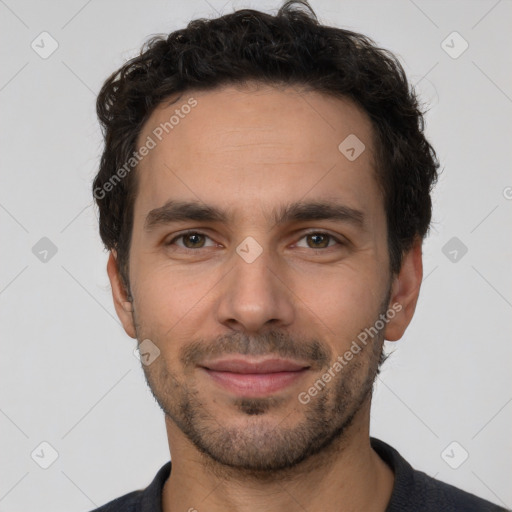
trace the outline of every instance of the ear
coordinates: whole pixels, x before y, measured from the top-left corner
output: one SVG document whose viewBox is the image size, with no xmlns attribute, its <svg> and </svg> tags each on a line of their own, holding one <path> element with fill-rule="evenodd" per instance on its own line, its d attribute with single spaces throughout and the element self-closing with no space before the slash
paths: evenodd
<svg viewBox="0 0 512 512">
<path fill-rule="evenodd" d="M 107 267 L 107 271 L 111 286 L 114 304 L 116 311 L 126 333 L 132 338 L 136 338 L 136 334 L 133 316 L 133 307 L 132 303 L 128 298 L 127 293 L 120 275 L 117 263 L 117 257 L 115 251 L 110 251 Z"/>
<path fill-rule="evenodd" d="M 423 275 L 422 256 L 422 239 L 416 239 L 411 249 L 404 255 L 401 268 L 398 274 L 393 278 L 392 288 L 389 306 L 389 311 L 393 310 L 396 314 L 392 317 L 388 314 L 389 319 L 384 334 L 385 339 L 391 341 L 397 341 L 402 337 L 414 314 L 418 298 Z"/>
</svg>

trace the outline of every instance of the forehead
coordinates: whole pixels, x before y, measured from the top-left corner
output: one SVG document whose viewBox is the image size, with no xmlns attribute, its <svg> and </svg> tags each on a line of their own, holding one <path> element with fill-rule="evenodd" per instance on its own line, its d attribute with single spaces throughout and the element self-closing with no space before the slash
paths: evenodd
<svg viewBox="0 0 512 512">
<path fill-rule="evenodd" d="M 374 209 L 381 205 L 373 164 L 373 135 L 371 123 L 366 114 L 348 99 L 335 98 L 316 92 L 305 92 L 293 87 L 282 88 L 260 85 L 251 85 L 247 87 L 228 86 L 210 91 L 188 91 L 157 108 L 145 124 L 138 139 L 139 147 L 151 140 L 152 148 L 137 166 L 138 182 L 135 215 L 141 216 L 171 200 L 187 200 L 229 206 L 242 215 L 250 215 L 281 203 L 304 198 L 315 199 L 339 197 L 341 202 L 355 209 Z"/>
</svg>

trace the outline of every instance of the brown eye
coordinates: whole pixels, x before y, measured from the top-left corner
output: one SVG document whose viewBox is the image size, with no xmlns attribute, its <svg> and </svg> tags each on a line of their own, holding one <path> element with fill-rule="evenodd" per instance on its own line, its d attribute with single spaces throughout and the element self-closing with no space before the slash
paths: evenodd
<svg viewBox="0 0 512 512">
<path fill-rule="evenodd" d="M 202 233 L 193 231 L 189 231 L 181 234 L 175 237 L 164 245 L 170 246 L 175 245 L 180 248 L 184 250 L 189 250 L 200 249 L 212 246 L 212 243 L 208 246 L 206 244 L 206 240 L 210 238 Z M 181 239 L 182 243 L 176 243 Z"/>
<path fill-rule="evenodd" d="M 204 244 L 204 237 L 202 234 L 198 233 L 189 233 L 191 234 L 186 234 L 181 236 L 184 242 L 185 247 L 190 248 L 195 248 L 202 247 Z"/>
<path fill-rule="evenodd" d="M 306 246 L 302 245 L 298 245 L 299 247 L 303 247 L 311 249 L 326 249 L 335 245 L 343 245 L 341 241 L 329 233 L 323 232 L 311 232 L 306 234 L 300 239 L 306 239 Z"/>
<path fill-rule="evenodd" d="M 307 239 L 311 242 L 313 246 L 312 248 L 324 248 L 328 246 L 329 239 L 330 237 L 329 235 L 321 234 L 318 233 L 316 234 L 307 235 Z"/>
</svg>

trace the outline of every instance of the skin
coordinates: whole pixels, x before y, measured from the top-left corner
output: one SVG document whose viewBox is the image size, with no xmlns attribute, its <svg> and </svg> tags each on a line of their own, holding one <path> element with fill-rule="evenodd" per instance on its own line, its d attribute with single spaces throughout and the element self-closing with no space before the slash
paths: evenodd
<svg viewBox="0 0 512 512">
<path fill-rule="evenodd" d="M 130 302 L 121 281 L 113 250 L 107 265 L 116 310 L 128 335 L 141 341 L 148 338 L 160 349 L 160 356 L 144 369 L 149 386 L 164 411 L 173 469 L 163 491 L 163 510 L 254 511 L 296 510 L 302 507 L 309 511 L 384 511 L 392 493 L 394 474 L 371 448 L 369 438 L 371 391 L 383 339 L 399 340 L 414 314 L 422 277 L 421 240 L 405 255 L 399 275 L 390 275 L 387 230 L 382 194 L 374 175 L 372 126 L 366 114 L 350 101 L 320 94 L 253 84 L 248 87 L 225 87 L 207 92 L 189 91 L 173 105 L 161 105 L 148 119 L 139 137 L 140 145 L 192 95 L 198 103 L 140 163 L 129 266 Z M 263 357 L 269 354 L 284 354 L 311 366 L 291 385 L 259 399 L 245 400 L 221 387 L 195 363 L 226 353 Z M 344 221 L 312 220 L 276 225 L 267 214 L 289 202 L 301 200 L 330 200 L 363 212 L 365 222 L 360 226 Z M 147 214 L 172 199 L 194 201 L 232 210 L 234 216 L 228 223 L 184 221 L 158 226 L 149 232 L 143 228 Z M 370 327 L 393 303 L 402 307 L 384 327 L 307 405 L 296 398 L 316 382 L 365 327 Z M 352 163 L 337 148 L 349 134 L 355 134 L 367 147 Z M 249 264 L 235 250 L 248 235 L 257 241 L 263 252 Z M 207 236 L 181 239 L 165 245 L 189 228 Z M 340 240 L 310 237 L 311 232 L 325 232 Z"/>
</svg>

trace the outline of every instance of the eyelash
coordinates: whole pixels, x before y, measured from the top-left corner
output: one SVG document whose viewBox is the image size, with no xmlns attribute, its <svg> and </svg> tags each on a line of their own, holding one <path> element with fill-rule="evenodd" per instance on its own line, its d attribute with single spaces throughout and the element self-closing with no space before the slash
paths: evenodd
<svg viewBox="0 0 512 512">
<path fill-rule="evenodd" d="M 343 241 L 328 232 L 313 230 L 312 231 L 304 233 L 302 237 L 298 240 L 301 240 L 309 235 L 322 235 L 328 237 L 336 242 L 338 246 L 346 245 Z M 188 235 L 195 234 L 203 236 L 207 238 L 211 239 L 207 234 L 200 231 L 193 230 L 189 230 L 181 233 L 169 241 L 165 243 L 165 246 L 169 246 L 173 245 L 175 241 L 180 239 Z M 183 247 L 179 247 L 180 250 L 189 253 L 196 253 L 200 250 L 209 247 L 202 247 L 194 249 Z M 329 246 L 324 248 L 316 248 L 318 249 L 309 248 L 312 250 L 317 250 L 326 251 L 336 246 Z"/>
</svg>

